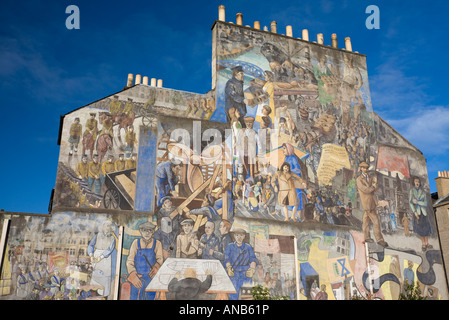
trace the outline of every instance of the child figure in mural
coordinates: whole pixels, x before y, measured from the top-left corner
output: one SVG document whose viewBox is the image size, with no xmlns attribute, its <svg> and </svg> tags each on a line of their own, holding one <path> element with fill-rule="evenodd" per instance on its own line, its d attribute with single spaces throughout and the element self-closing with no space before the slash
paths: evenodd
<svg viewBox="0 0 449 320">
<path fill-rule="evenodd" d="M 421 185 L 420 177 L 413 177 L 413 186 L 410 190 L 409 201 L 410 207 L 414 216 L 413 219 L 413 228 L 414 232 L 418 234 L 421 238 L 422 244 L 422 250 L 425 251 L 434 247 L 428 243 L 428 237 L 432 232 L 430 223 L 429 218 L 427 212 L 427 196 Z"/>
<path fill-rule="evenodd" d="M 135 239 L 131 245 L 126 263 L 128 274 L 128 280 L 131 284 L 130 300 L 153 300 L 155 296 L 155 292 L 148 293 L 144 291 L 161 266 L 163 262 L 162 244 L 153 237 L 156 226 L 150 222 L 144 222 L 138 226 L 142 238 Z"/>
<path fill-rule="evenodd" d="M 237 227 L 233 232 L 234 238 L 234 242 L 232 242 L 226 247 L 225 254 L 225 264 L 228 275 L 236 290 L 236 294 L 229 294 L 229 300 L 238 300 L 240 289 L 244 284 L 249 284 L 252 282 L 252 278 L 256 271 L 256 267 L 258 264 L 258 260 L 251 245 L 243 241 L 247 235 L 246 230 Z"/>
</svg>

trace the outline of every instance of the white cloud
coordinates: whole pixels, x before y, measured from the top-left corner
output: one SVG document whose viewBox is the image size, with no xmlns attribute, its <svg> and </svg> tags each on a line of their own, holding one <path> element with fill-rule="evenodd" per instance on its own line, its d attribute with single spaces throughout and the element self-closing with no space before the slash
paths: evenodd
<svg viewBox="0 0 449 320">
<path fill-rule="evenodd" d="M 441 155 L 449 151 L 449 106 L 429 106 L 427 107 L 416 108 L 420 111 L 408 112 L 408 116 L 400 119 L 385 119 L 390 124 L 402 135 L 411 142 L 426 155 Z"/>
</svg>

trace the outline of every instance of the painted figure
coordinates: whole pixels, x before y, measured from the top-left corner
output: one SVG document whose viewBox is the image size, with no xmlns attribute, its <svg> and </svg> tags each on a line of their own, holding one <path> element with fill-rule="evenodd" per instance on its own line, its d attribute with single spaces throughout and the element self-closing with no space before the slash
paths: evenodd
<svg viewBox="0 0 449 320">
<path fill-rule="evenodd" d="M 214 232 L 215 230 L 215 223 L 211 221 L 207 221 L 205 224 L 205 233 L 201 236 L 199 244 L 199 250 L 198 252 L 202 259 L 214 259 L 213 255 L 211 255 L 210 251 L 217 247 L 219 243 L 219 239 L 217 237 Z"/>
<path fill-rule="evenodd" d="M 428 237 L 431 233 L 431 227 L 430 222 L 427 211 L 427 196 L 424 190 L 422 189 L 421 184 L 419 177 L 413 177 L 413 186 L 410 190 L 409 202 L 413 215 L 413 228 L 414 232 L 418 234 L 421 238 L 422 244 L 422 250 L 425 251 L 434 247 L 428 243 Z"/>
<path fill-rule="evenodd" d="M 194 223 L 193 219 L 187 218 L 181 222 L 182 232 L 177 236 L 176 253 L 176 258 L 188 258 L 192 259 L 197 258 L 198 254 L 198 249 L 199 242 L 196 234 L 193 230 Z"/>
<path fill-rule="evenodd" d="M 77 164 L 75 172 L 80 180 L 81 180 L 85 183 L 88 183 L 88 176 L 89 168 L 88 159 L 87 155 L 83 155 L 81 161 Z"/>
<path fill-rule="evenodd" d="M 384 247 L 388 246 L 387 242 L 385 242 L 381 232 L 380 225 L 379 217 L 376 210 L 377 206 L 377 199 L 374 192 L 378 189 L 377 180 L 375 177 L 370 177 L 368 174 L 369 163 L 363 162 L 358 165 L 359 166 L 361 173 L 356 179 L 356 183 L 360 198 L 364 211 L 362 225 L 363 233 L 364 231 L 365 242 L 373 242 L 373 240 L 370 236 L 370 221 L 373 225 L 373 230 L 377 243 Z"/>
<path fill-rule="evenodd" d="M 285 217 L 285 221 L 289 221 L 288 206 L 293 206 L 292 220 L 295 221 L 296 219 L 296 213 L 298 206 L 298 195 L 295 187 L 303 181 L 301 177 L 295 173 L 292 172 L 290 164 L 285 161 L 282 165 L 280 170 L 276 172 L 272 179 L 272 186 L 274 189 L 274 191 L 278 193 L 278 204 L 283 207 Z"/>
<path fill-rule="evenodd" d="M 92 160 L 89 164 L 88 179 L 88 185 L 89 189 L 97 194 L 100 194 L 101 190 L 101 165 L 98 160 L 98 155 L 94 154 Z"/>
<path fill-rule="evenodd" d="M 98 293 L 104 297 L 108 297 L 111 291 L 111 283 L 113 274 L 113 263 L 115 263 L 112 258 L 112 254 L 116 251 L 116 244 L 117 244 L 115 235 L 113 231 L 113 226 L 111 221 L 108 220 L 103 222 L 98 233 L 96 233 L 89 243 L 87 250 L 88 255 L 90 256 L 93 269 L 90 284 L 102 286 L 104 289 L 99 289 Z"/>
<path fill-rule="evenodd" d="M 229 297 L 230 300 L 238 300 L 240 289 L 244 284 L 250 284 L 258 263 L 258 260 L 251 245 L 247 244 L 244 240 L 246 236 L 246 232 L 243 228 L 238 228 L 233 231 L 234 238 L 234 242 L 232 242 L 226 247 L 225 254 L 225 264 L 227 272 L 237 292 L 236 294 L 231 294 Z"/>
<path fill-rule="evenodd" d="M 202 281 L 198 279 L 195 270 L 192 268 L 187 268 L 184 274 L 184 278 L 181 279 L 181 275 L 178 271 L 168 285 L 168 289 L 170 293 L 174 294 L 174 300 L 197 300 L 201 294 L 207 291 L 210 287 L 212 283 L 212 276 L 209 270 L 206 271 L 206 279 Z"/>
<path fill-rule="evenodd" d="M 73 154 L 73 152 L 77 153 L 81 135 L 82 133 L 82 125 L 80 124 L 80 120 L 77 116 L 74 121 L 70 128 L 70 134 L 68 142 L 69 142 L 70 146 L 69 156 Z"/>
<path fill-rule="evenodd" d="M 244 125 L 243 118 L 246 115 L 247 111 L 246 105 L 247 101 L 244 95 L 243 88 L 243 84 L 244 74 L 242 66 L 237 66 L 232 68 L 233 75 L 231 79 L 227 81 L 225 88 L 225 109 L 228 121 L 230 122 L 229 112 L 230 108 L 234 108 L 238 110 L 240 114 L 240 118 L 239 120 L 242 126 Z"/>
<path fill-rule="evenodd" d="M 156 182 L 157 202 L 157 206 L 162 206 L 161 200 L 165 197 L 170 195 L 177 197 L 175 187 L 179 180 L 178 176 L 182 167 L 182 162 L 176 159 L 171 159 L 170 161 L 162 162 L 157 166 L 156 171 Z"/>
<path fill-rule="evenodd" d="M 125 163 L 126 163 L 124 158 L 124 154 L 122 153 L 120 153 L 117 160 L 116 159 L 114 166 L 115 164 L 115 171 L 120 171 L 125 170 Z"/>
<path fill-rule="evenodd" d="M 128 274 L 128 280 L 131 284 L 131 289 L 130 300 L 153 300 L 155 296 L 155 292 L 148 293 L 144 291 L 161 266 L 163 262 L 162 246 L 160 242 L 153 238 L 156 226 L 150 222 L 145 222 L 139 225 L 139 227 L 141 238 L 135 239 L 131 245 L 126 263 Z"/>
</svg>

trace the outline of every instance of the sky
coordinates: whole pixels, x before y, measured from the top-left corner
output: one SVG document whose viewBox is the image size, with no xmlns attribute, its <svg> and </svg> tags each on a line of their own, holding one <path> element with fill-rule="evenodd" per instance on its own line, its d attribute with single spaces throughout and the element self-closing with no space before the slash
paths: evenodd
<svg viewBox="0 0 449 320">
<path fill-rule="evenodd" d="M 367 56 L 368 77 L 373 110 L 390 124 L 402 135 L 422 151 L 427 161 L 430 192 L 436 192 L 435 180 L 438 171 L 449 170 L 449 132 L 448 59 L 449 2 L 444 0 L 426 1 L 346 0 L 256 1 L 206 0 L 184 1 L 139 1 L 23 0 L 19 1 L 1 0 L 0 5 L 0 93 L 2 97 L 2 124 L 0 128 L 3 154 L 1 160 L 0 208 L 10 212 L 47 213 L 51 192 L 55 185 L 59 153 L 58 138 L 60 116 L 122 90 L 130 73 L 163 80 L 163 87 L 197 93 L 205 93 L 211 89 L 212 24 L 218 19 L 218 5 L 226 5 L 226 21 L 235 22 L 236 13 L 243 13 L 243 24 L 252 26 L 255 20 L 268 27 L 271 21 L 276 21 L 278 32 L 285 34 L 285 26 L 292 25 L 294 37 L 301 37 L 301 29 L 308 29 L 311 41 L 316 40 L 316 33 L 324 33 L 324 44 L 331 45 L 331 33 L 337 33 L 340 48 L 344 48 L 344 38 L 350 36 L 353 49 Z M 72 4 L 79 8 L 80 29 L 68 29 L 65 22 L 70 15 L 65 9 Z M 368 5 L 376 5 L 379 10 L 379 29 L 367 29 L 366 21 L 373 12 L 367 10 Z"/>
</svg>

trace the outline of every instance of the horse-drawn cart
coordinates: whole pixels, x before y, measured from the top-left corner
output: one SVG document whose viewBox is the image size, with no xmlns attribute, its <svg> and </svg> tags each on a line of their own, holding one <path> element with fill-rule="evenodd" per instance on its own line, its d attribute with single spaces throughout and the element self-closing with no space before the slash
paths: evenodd
<svg viewBox="0 0 449 320">
<path fill-rule="evenodd" d="M 105 185 L 107 188 L 103 198 L 105 208 L 112 209 L 133 210 L 134 207 L 135 193 L 136 170 L 135 168 L 109 173 L 105 175 Z"/>
</svg>

